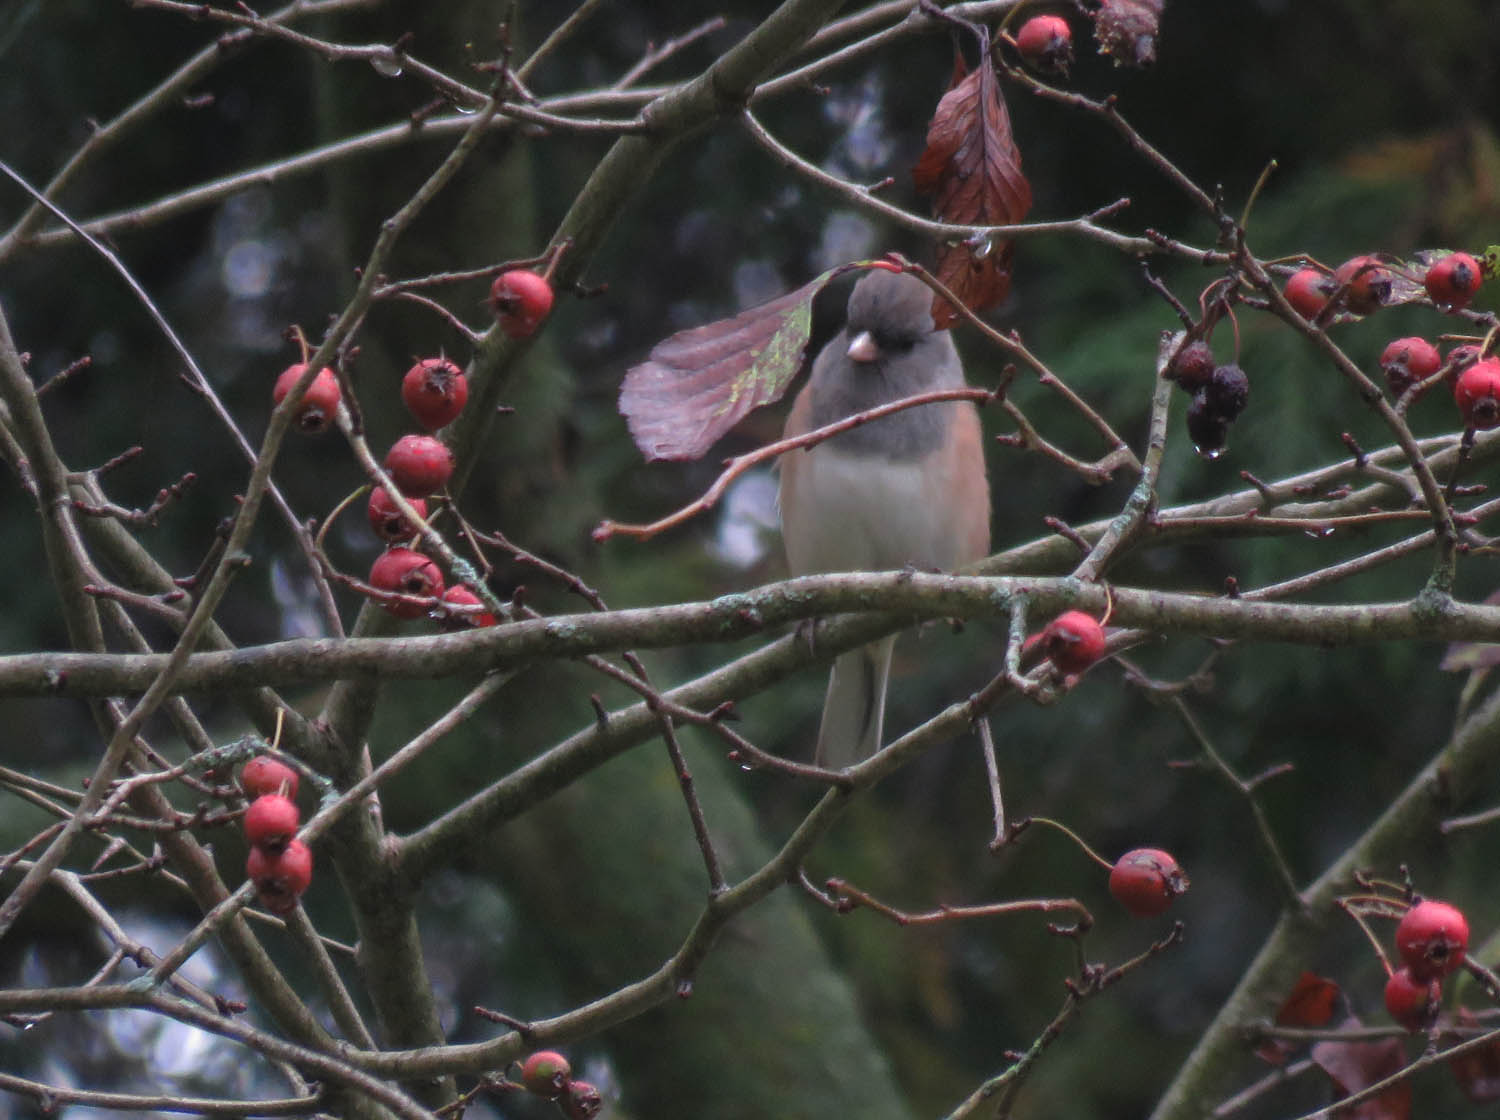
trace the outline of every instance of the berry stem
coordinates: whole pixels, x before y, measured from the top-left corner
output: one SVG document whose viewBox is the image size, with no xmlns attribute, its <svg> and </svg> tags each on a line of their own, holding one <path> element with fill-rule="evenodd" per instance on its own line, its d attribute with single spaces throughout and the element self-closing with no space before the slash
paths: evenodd
<svg viewBox="0 0 1500 1120">
<path fill-rule="evenodd" d="M 1046 817 L 1030 817 L 1031 822 L 1049 826 L 1063 833 L 1073 840 L 1083 851 L 1092 860 L 1108 871 L 1113 869 L 1114 864 L 1101 856 L 1093 849 L 1074 831 L 1060 822 Z"/>
<path fill-rule="evenodd" d="M 314 546 L 320 554 L 325 553 L 324 542 L 329 529 L 343 511 L 356 501 L 373 490 L 373 484 L 365 484 L 343 498 L 329 513 L 324 519 L 314 539 Z"/>
</svg>

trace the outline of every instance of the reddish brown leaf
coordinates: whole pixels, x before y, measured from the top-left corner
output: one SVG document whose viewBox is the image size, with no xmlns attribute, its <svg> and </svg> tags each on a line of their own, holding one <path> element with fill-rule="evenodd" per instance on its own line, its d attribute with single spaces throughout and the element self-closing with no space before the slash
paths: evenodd
<svg viewBox="0 0 1500 1120">
<path fill-rule="evenodd" d="M 753 408 L 779 400 L 798 371 L 810 331 L 812 301 L 822 286 L 840 270 L 830 270 L 797 290 L 723 320 L 674 334 L 654 347 L 646 361 L 628 370 L 620 392 L 620 410 L 626 419 L 634 442 L 649 460 L 695 460 Z"/>
<path fill-rule="evenodd" d="M 1001 225 L 1021 222 L 1031 207 L 1031 188 L 1021 169 L 1021 160 L 992 61 L 987 53 L 974 71 L 965 73 L 961 60 L 955 64 L 954 84 L 940 101 L 928 129 L 926 150 L 912 172 L 917 191 L 933 195 L 933 214 L 944 222 L 971 225 Z M 974 248 L 961 244 L 941 247 L 935 273 L 971 310 L 980 311 L 1000 303 L 1009 290 L 1010 243 L 997 243 Z M 939 298 L 934 302 L 934 321 L 940 328 L 950 325 L 957 315 Z"/>
<path fill-rule="evenodd" d="M 1500 1099 L 1500 1040 L 1492 1040 L 1483 1045 L 1450 1059 L 1448 1064 L 1461 1090 L 1470 1101 L 1477 1103 L 1487 1103 Z M 1458 1025 L 1468 1028 L 1478 1027 L 1478 1019 L 1465 1008 L 1459 1008 L 1456 1015 Z M 1448 1045 L 1467 1040 L 1454 1037 L 1444 1037 L 1443 1044 Z"/>
<path fill-rule="evenodd" d="M 1144 68 L 1154 63 L 1160 22 L 1165 0 L 1103 0 L 1102 7 L 1094 14 L 1095 32 L 1100 52 L 1112 56 L 1118 64 Z"/>
<path fill-rule="evenodd" d="M 1330 1021 L 1340 993 L 1339 984 L 1309 971 L 1304 971 L 1277 1013 L 1275 1021 L 1278 1025 L 1294 1027 L 1322 1027 Z M 1256 1049 L 1257 1055 L 1270 1064 L 1281 1065 L 1296 1048 L 1291 1042 L 1279 1039 L 1269 1039 Z"/>
<path fill-rule="evenodd" d="M 1405 1048 L 1400 1040 L 1394 1038 L 1376 1042 L 1324 1041 L 1313 1046 L 1310 1057 L 1333 1081 L 1335 1099 L 1341 1099 L 1358 1092 L 1400 1071 L 1408 1064 Z M 1410 1080 L 1403 1080 L 1371 1099 L 1334 1111 L 1333 1115 L 1343 1120 L 1410 1120 L 1413 1096 Z M 1351 1016 L 1340 1025 L 1346 1030 L 1362 1025 L 1356 1017 Z"/>
<path fill-rule="evenodd" d="M 1279 1025 L 1295 1027 L 1322 1027 L 1331 1020 L 1340 991 L 1338 983 L 1304 970 L 1277 1014 L 1276 1021 Z"/>
</svg>

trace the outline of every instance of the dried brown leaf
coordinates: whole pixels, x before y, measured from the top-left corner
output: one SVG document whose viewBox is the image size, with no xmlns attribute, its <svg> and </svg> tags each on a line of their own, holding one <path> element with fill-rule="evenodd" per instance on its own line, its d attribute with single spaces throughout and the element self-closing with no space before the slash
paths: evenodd
<svg viewBox="0 0 1500 1120">
<path fill-rule="evenodd" d="M 812 300 L 837 270 L 830 270 L 797 290 L 723 320 L 676 333 L 654 347 L 646 361 L 627 370 L 618 403 L 636 445 L 649 460 L 687 460 L 699 458 L 740 419 L 756 407 L 777 401 L 797 374 L 810 333 Z"/>
<path fill-rule="evenodd" d="M 1400 1071 L 1408 1064 L 1405 1048 L 1400 1040 L 1393 1038 L 1379 1041 L 1363 1042 L 1333 1040 L 1316 1043 L 1312 1048 L 1311 1059 L 1332 1079 L 1336 1100 L 1358 1092 Z M 1333 1115 L 1343 1120 L 1411 1120 L 1413 1094 L 1410 1080 L 1403 1080 L 1375 1097 L 1347 1107 L 1334 1110 Z M 1356 1028 L 1362 1024 L 1352 1015 L 1341 1024 L 1342 1028 Z"/>
<path fill-rule="evenodd" d="M 1331 1020 L 1340 992 L 1340 987 L 1336 982 L 1309 971 L 1303 971 L 1276 1015 L 1275 1022 L 1281 1026 L 1314 1028 L 1324 1026 Z M 1256 1055 L 1270 1064 L 1281 1065 L 1297 1046 L 1283 1039 L 1269 1039 L 1257 1048 Z"/>
<path fill-rule="evenodd" d="M 974 71 L 966 72 L 960 59 L 956 62 L 953 84 L 940 101 L 929 125 L 926 148 L 912 172 L 917 191 L 933 195 L 933 213 L 944 222 L 971 225 L 1001 225 L 1022 222 L 1032 203 L 1032 190 L 1021 169 L 1020 155 L 992 61 L 987 53 Z M 1010 243 L 991 243 L 977 248 L 962 244 L 941 247 L 935 273 L 971 310 L 980 311 L 1001 303 L 1009 289 Z M 938 327 L 948 327 L 958 316 L 942 299 L 936 299 L 933 314 Z"/>
<path fill-rule="evenodd" d="M 1449 1067 L 1465 1096 L 1474 1103 L 1487 1103 L 1500 1099 L 1500 1040 L 1492 1040 L 1483 1045 L 1448 1060 Z M 1479 1026 L 1478 1018 L 1466 1008 L 1459 1008 L 1456 1015 L 1457 1024 L 1467 1029 Z M 1450 1037 L 1444 1037 L 1445 1044 L 1462 1040 Z"/>
</svg>

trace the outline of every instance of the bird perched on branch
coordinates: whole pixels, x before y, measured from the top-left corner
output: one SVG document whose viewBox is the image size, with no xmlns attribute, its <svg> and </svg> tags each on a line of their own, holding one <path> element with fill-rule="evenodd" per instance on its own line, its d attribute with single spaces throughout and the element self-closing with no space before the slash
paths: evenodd
<svg viewBox="0 0 1500 1120">
<path fill-rule="evenodd" d="M 949 570 L 981 559 L 989 550 L 990 501 L 979 418 L 972 402 L 927 403 L 847 430 L 810 448 L 787 452 L 780 465 L 780 510 L 785 545 L 792 574 L 915 568 Z M 948 331 L 934 330 L 931 289 L 913 275 L 876 268 L 864 274 L 851 291 L 845 328 L 820 351 L 787 419 L 786 436 L 798 435 L 871 408 L 924 392 L 964 387 L 962 364 Z M 815 754 L 820 765 L 841 768 L 870 756 L 882 745 L 883 713 L 895 634 L 839 656 L 832 669 Z"/>
</svg>

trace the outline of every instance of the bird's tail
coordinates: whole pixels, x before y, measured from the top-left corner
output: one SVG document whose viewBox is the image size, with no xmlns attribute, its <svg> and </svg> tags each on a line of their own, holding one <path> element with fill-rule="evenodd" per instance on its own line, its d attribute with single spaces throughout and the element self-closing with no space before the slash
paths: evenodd
<svg viewBox="0 0 1500 1120">
<path fill-rule="evenodd" d="M 896 634 L 841 655 L 836 660 L 831 671 L 815 754 L 817 765 L 840 770 L 870 757 L 881 747 L 886 690 Z"/>
</svg>

